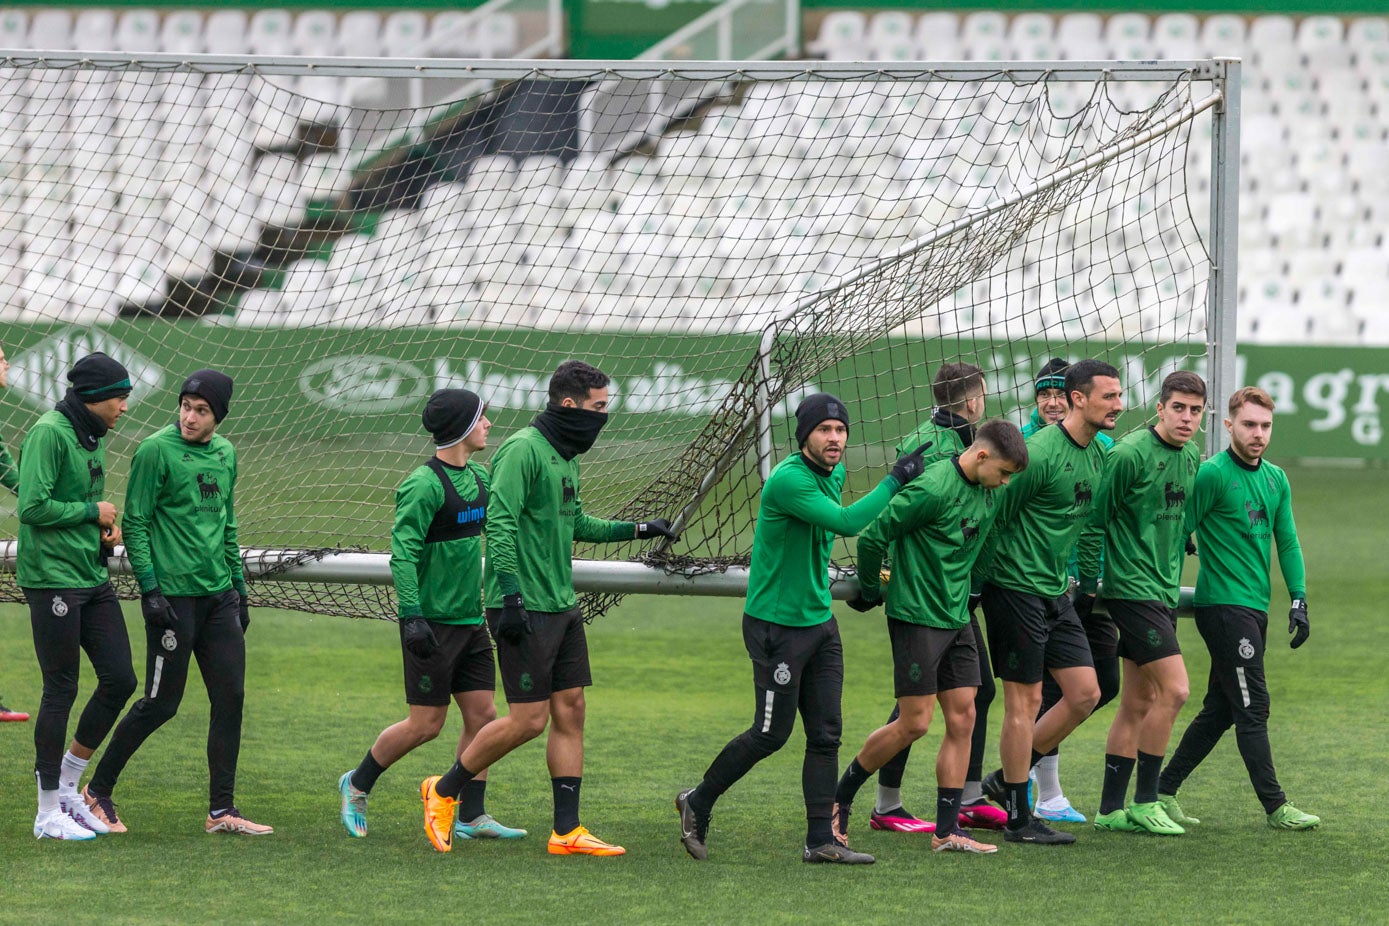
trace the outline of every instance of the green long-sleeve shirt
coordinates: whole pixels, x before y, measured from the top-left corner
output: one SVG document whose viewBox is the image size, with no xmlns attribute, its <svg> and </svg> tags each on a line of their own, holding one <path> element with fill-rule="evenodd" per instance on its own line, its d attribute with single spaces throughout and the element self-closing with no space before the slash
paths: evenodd
<svg viewBox="0 0 1389 926">
<path fill-rule="evenodd" d="M 937 413 L 932 414 L 910 434 L 900 440 L 895 449 L 899 456 L 913 451 L 925 444 L 930 444 L 922 452 L 923 463 L 928 466 L 937 461 L 948 459 L 964 451 L 965 446 L 955 427 L 937 421 Z"/>
<path fill-rule="evenodd" d="M 100 534 L 97 503 L 103 499 L 105 476 L 105 441 L 99 441 L 94 451 L 82 449 L 72 425 L 62 413 L 54 409 L 39 417 L 22 441 L 20 451 L 18 512 L 20 521 L 17 560 L 17 581 L 20 587 L 42 589 L 93 588 L 109 580 L 109 573 L 99 560 Z"/>
<path fill-rule="evenodd" d="M 157 587 L 167 596 L 204 596 L 245 588 L 234 507 L 237 460 L 233 444 L 219 434 L 202 444 L 184 440 L 176 423 L 162 428 L 139 443 L 132 460 L 122 527 L 127 555 L 142 592 Z"/>
<path fill-rule="evenodd" d="M 435 515 L 445 502 L 444 489 L 437 473 L 427 465 L 420 465 L 409 474 L 397 490 L 395 517 L 391 538 L 391 566 L 400 620 L 419 617 L 446 624 L 478 624 L 483 621 L 482 596 L 482 536 L 469 536 L 427 543 L 425 539 Z M 488 471 L 480 464 L 470 460 L 464 467 L 443 466 L 461 501 L 472 502 L 488 490 Z"/>
<path fill-rule="evenodd" d="M 899 482 L 892 476 L 885 477 L 872 492 L 850 506 L 840 506 L 845 469 L 842 463 L 827 473 L 809 463 L 799 452 L 778 463 L 763 486 L 753 541 L 745 613 L 757 619 L 789 626 L 814 626 L 832 619 L 829 568 L 834 536 L 854 536 L 874 519 L 898 490 Z"/>
<path fill-rule="evenodd" d="M 1200 463 L 1200 453 L 1194 440 L 1178 448 L 1164 442 L 1152 428 L 1132 432 L 1119 441 L 1109 456 L 1097 516 L 1105 529 L 1105 559 L 1104 594 L 1106 598 L 1137 601 L 1159 601 L 1171 607 L 1176 607 L 1185 555 L 1185 511 Z"/>
<path fill-rule="evenodd" d="M 633 539 L 635 526 L 632 522 L 604 520 L 587 515 L 582 511 L 578 459 L 565 460 L 537 428 L 528 425 L 503 441 L 492 458 L 484 582 L 486 607 L 500 608 L 504 594 L 521 592 L 526 609 L 543 612 L 561 612 L 574 607 L 577 602 L 572 580 L 573 542 L 610 542 Z"/>
<path fill-rule="evenodd" d="M 1282 575 L 1291 598 L 1306 598 L 1305 568 L 1292 510 L 1291 489 L 1284 470 L 1265 460 L 1251 467 L 1228 450 L 1205 461 L 1198 470 L 1194 491 L 1186 507 L 1186 529 L 1196 531 L 1200 563 L 1194 601 L 1197 606 L 1232 605 L 1267 611 L 1271 598 L 1271 547 L 1276 540 Z"/>
<path fill-rule="evenodd" d="M 19 483 L 18 468 L 8 448 L 0 444 L 0 484 L 17 495 Z"/>
<path fill-rule="evenodd" d="M 1034 407 L 1030 419 L 1021 428 L 1022 434 L 1026 439 L 1050 424 L 1042 418 L 1039 411 Z M 1070 577 L 1080 583 L 1081 577 L 1078 561 L 1077 550 L 1073 549 L 1068 559 L 1067 570 Z M 1103 553 L 1098 554 L 1097 571 L 1085 581 L 1086 591 L 1094 591 L 1094 582 L 1104 574 Z M 1108 434 L 1101 431 L 1096 434 L 1096 440 L 1107 450 L 1111 450 L 1117 442 Z M 1094 536 L 1098 536 L 1099 531 L 1098 527 Z"/>
<path fill-rule="evenodd" d="M 1002 498 L 994 529 L 980 561 L 980 576 L 995 586 L 1052 599 L 1065 593 L 1069 586 L 1067 562 L 1092 519 L 1095 495 L 1102 489 L 1107 453 L 1097 439 L 1084 448 L 1076 444 L 1061 425 L 1044 428 L 1028 439 L 1029 463 L 1025 470 L 1012 478 Z M 1095 544 L 1081 544 L 1077 554 L 1082 577 L 1098 576 L 1101 538 L 1095 530 Z"/>
<path fill-rule="evenodd" d="M 880 596 L 880 571 L 885 552 L 890 548 L 894 568 L 884 604 L 888 618 L 945 629 L 957 629 L 969 623 L 968 600 L 971 588 L 971 572 L 1000 507 L 995 492 L 968 480 L 955 458 L 935 462 L 894 497 L 880 515 L 860 535 L 857 545 L 858 572 L 862 596 L 871 600 Z"/>
</svg>

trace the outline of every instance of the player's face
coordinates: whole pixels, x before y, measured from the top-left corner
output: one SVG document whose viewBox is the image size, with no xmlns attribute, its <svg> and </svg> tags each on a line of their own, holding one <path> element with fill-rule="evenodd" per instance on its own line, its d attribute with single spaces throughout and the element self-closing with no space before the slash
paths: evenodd
<svg viewBox="0 0 1389 926">
<path fill-rule="evenodd" d="M 977 480 L 981 487 L 988 489 L 997 489 L 1007 485 L 1013 475 L 1019 471 L 1016 465 L 994 454 L 987 454 L 981 457 L 976 473 Z"/>
<path fill-rule="evenodd" d="M 1260 460 L 1270 440 L 1273 420 L 1273 411 L 1252 403 L 1246 403 L 1236 411 L 1233 418 L 1225 418 L 1225 424 L 1230 434 L 1232 449 L 1245 463 L 1254 464 Z"/>
<path fill-rule="evenodd" d="M 808 458 L 823 469 L 832 469 L 841 462 L 847 441 L 848 429 L 844 423 L 835 419 L 827 419 L 819 424 L 808 436 L 803 451 Z"/>
<path fill-rule="evenodd" d="M 0 388 L 7 387 L 7 375 L 10 366 L 5 356 L 3 349 L 0 349 Z"/>
<path fill-rule="evenodd" d="M 1062 420 L 1068 411 L 1064 390 L 1059 388 L 1044 388 L 1037 393 L 1036 400 L 1037 409 L 1042 420 L 1049 424 L 1053 424 Z"/>
<path fill-rule="evenodd" d="M 209 404 L 203 399 L 191 395 L 182 397 L 180 402 L 179 415 L 180 433 L 184 440 L 195 443 L 206 443 L 213 436 L 216 426 L 215 418 Z"/>
<path fill-rule="evenodd" d="M 1097 430 L 1110 430 L 1116 427 L 1118 414 L 1123 410 L 1123 398 L 1121 385 L 1117 378 L 1106 376 L 1095 376 L 1091 383 L 1091 387 L 1088 397 L 1078 390 L 1074 394 L 1076 405 L 1086 422 Z"/>
<path fill-rule="evenodd" d="M 1166 403 L 1159 402 L 1157 406 L 1157 422 L 1155 428 L 1161 438 L 1170 445 L 1182 446 L 1192 438 L 1199 429 L 1204 408 L 1204 399 L 1195 395 L 1175 391 Z"/>
<path fill-rule="evenodd" d="M 89 410 L 104 422 L 108 428 L 112 428 L 127 410 L 127 397 L 121 396 L 94 403 L 86 403 Z"/>
<path fill-rule="evenodd" d="M 475 452 L 485 449 L 487 445 L 487 438 L 492 422 L 483 414 L 475 426 L 464 438 L 462 442 L 463 446 L 470 451 Z"/>
<path fill-rule="evenodd" d="M 586 397 L 580 403 L 567 397 L 561 401 L 563 406 L 574 407 L 606 414 L 608 412 L 609 396 L 607 387 L 589 389 Z"/>
</svg>

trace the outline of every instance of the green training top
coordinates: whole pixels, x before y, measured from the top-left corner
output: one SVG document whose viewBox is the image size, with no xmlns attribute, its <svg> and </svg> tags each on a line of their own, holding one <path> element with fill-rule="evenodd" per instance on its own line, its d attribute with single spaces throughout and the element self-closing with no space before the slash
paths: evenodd
<svg viewBox="0 0 1389 926">
<path fill-rule="evenodd" d="M 864 530 L 857 542 L 858 573 L 863 597 L 876 600 L 880 594 L 879 576 L 885 550 L 890 549 L 894 566 L 886 597 L 886 616 L 897 620 L 945 629 L 958 629 L 969 623 L 968 600 L 971 588 L 971 572 L 1000 507 L 994 492 L 968 480 L 955 458 L 935 462 L 893 498 L 884 511 Z"/>
<path fill-rule="evenodd" d="M 0 484 L 17 495 L 19 482 L 17 466 L 8 448 L 0 444 Z"/>
<path fill-rule="evenodd" d="M 425 542 L 432 523 L 446 499 L 440 476 L 428 465 L 420 465 L 408 475 L 396 491 L 396 511 L 391 537 L 391 568 L 400 620 L 419 617 L 446 624 L 478 624 L 482 622 L 482 539 L 480 535 Z M 462 501 L 473 502 L 488 489 L 488 473 L 482 465 L 470 460 L 462 467 L 443 464 L 443 468 Z"/>
<path fill-rule="evenodd" d="M 1048 422 L 1043 421 L 1039 411 L 1034 407 L 1029 421 L 1023 424 L 1021 431 L 1024 438 L 1030 437 L 1047 426 Z M 1096 438 L 1106 450 L 1111 449 L 1116 443 L 1115 439 L 1105 432 L 1097 432 Z"/>
<path fill-rule="evenodd" d="M 99 561 L 100 534 L 97 503 L 104 498 L 105 446 L 102 440 L 92 452 L 83 449 L 69 420 L 59 411 L 52 410 L 41 415 L 23 439 L 20 450 L 18 513 L 20 520 L 16 571 L 17 584 L 23 588 L 49 589 L 92 588 L 109 581 L 108 569 Z"/>
<path fill-rule="evenodd" d="M 1102 488 L 1107 453 L 1097 439 L 1084 448 L 1075 443 L 1062 425 L 1043 428 L 1027 440 L 1029 463 L 1025 470 L 1012 478 L 1002 498 L 995 528 L 980 559 L 980 577 L 999 587 L 1053 599 L 1065 593 L 1070 585 L 1066 562 L 1091 521 L 1095 497 Z M 1102 534 L 1094 528 L 1078 551 L 1082 585 L 1093 589 L 1098 573 Z"/>
<path fill-rule="evenodd" d="M 948 459 L 962 452 L 966 448 L 956 430 L 947 424 L 936 422 L 934 413 L 910 434 L 902 439 L 895 449 L 898 455 L 904 455 L 929 441 L 931 445 L 922 452 L 923 463 L 928 466 L 937 461 Z"/>
<path fill-rule="evenodd" d="M 245 592 L 234 505 L 237 464 L 235 447 L 220 434 L 201 444 L 183 440 L 177 423 L 164 427 L 140 442 L 132 459 L 122 526 L 127 555 L 142 592 L 158 586 L 166 596 L 209 596 L 233 588 Z"/>
<path fill-rule="evenodd" d="M 1232 605 L 1267 611 L 1271 598 L 1271 545 L 1276 538 L 1281 572 L 1291 598 L 1306 598 L 1305 567 L 1293 517 L 1290 486 L 1283 470 L 1265 459 L 1252 468 L 1228 449 L 1204 462 L 1197 473 L 1194 492 L 1186 508 L 1186 531 L 1196 531 L 1200 565 L 1195 594 L 1196 606 Z"/>
<path fill-rule="evenodd" d="M 1200 453 L 1194 439 L 1179 447 L 1165 443 L 1151 427 L 1126 434 L 1110 453 L 1097 517 L 1105 524 L 1105 551 L 1104 598 L 1161 602 L 1172 608 L 1177 604 L 1185 555 L 1185 511 L 1200 463 Z"/>
<path fill-rule="evenodd" d="M 841 462 L 828 473 L 812 464 L 799 451 L 777 465 L 763 486 L 753 541 L 745 611 L 749 616 L 772 623 L 801 627 L 816 626 L 832 618 L 829 571 L 833 537 L 856 535 L 877 516 L 900 487 L 896 477 L 886 476 L 870 494 L 845 508 L 840 503 L 846 468 Z"/>
<path fill-rule="evenodd" d="M 484 579 L 486 607 L 501 608 L 504 594 L 521 592 L 526 609 L 541 612 L 562 612 L 575 607 L 577 601 L 572 582 L 573 542 L 611 542 L 633 539 L 635 526 L 632 522 L 602 520 L 583 513 L 579 490 L 579 467 L 577 458 L 566 461 L 535 426 L 527 426 L 504 440 L 492 458 Z"/>
</svg>

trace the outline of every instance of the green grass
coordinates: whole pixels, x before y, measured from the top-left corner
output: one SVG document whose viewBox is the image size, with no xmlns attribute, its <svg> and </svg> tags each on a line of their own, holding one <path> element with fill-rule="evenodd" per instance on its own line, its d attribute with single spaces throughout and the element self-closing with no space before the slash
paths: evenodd
<svg viewBox="0 0 1389 926">
<path fill-rule="evenodd" d="M 1310 579 L 1312 639 L 1298 652 L 1288 650 L 1277 592 L 1268 662 L 1273 699 L 1272 739 L 1281 780 L 1297 806 L 1323 816 L 1324 826 L 1311 834 L 1268 831 L 1230 735 L 1186 785 L 1182 803 L 1205 822 L 1186 838 L 1166 840 L 1077 830 L 1079 843 L 1063 850 L 1007 846 L 994 857 L 934 857 L 924 840 L 870 832 L 856 816 L 855 846 L 879 855 L 872 869 L 828 870 L 801 864 L 800 735 L 731 791 L 716 809 L 707 864 L 690 861 L 678 845 L 672 795 L 695 781 L 717 750 L 751 717 L 749 670 L 740 640 L 738 601 L 632 598 L 590 629 L 596 686 L 590 690 L 584 820 L 601 836 L 628 846 L 622 859 L 550 858 L 544 851 L 551 802 L 541 744 L 531 743 L 496 766 L 487 804 L 500 820 L 532 830 L 520 844 L 462 843 L 449 856 L 432 852 L 421 830 L 417 782 L 447 767 L 456 726 L 388 771 L 372 796 L 369 838 L 351 841 L 337 821 L 334 781 L 358 761 L 379 730 L 403 715 L 395 629 L 388 624 L 257 610 L 250 633 L 248 694 L 237 798 L 242 810 L 277 829 L 260 840 L 204 835 L 206 698 L 193 680 L 182 713 L 152 738 L 128 767 L 116 796 L 132 832 L 79 845 L 33 840 L 32 725 L 0 724 L 0 922 L 366 922 L 459 919 L 470 922 L 885 922 L 1383 922 L 1389 918 L 1389 845 L 1383 836 L 1389 739 L 1386 627 L 1382 471 L 1292 471 Z M 882 618 L 839 609 L 846 653 L 844 762 L 890 708 L 891 682 Z M 40 691 L 24 612 L 0 605 L 0 691 L 10 705 L 34 711 Z M 1062 775 L 1068 794 L 1088 815 L 1096 807 L 1109 707 L 1085 724 L 1063 748 Z M 907 777 L 908 805 L 927 815 L 933 805 L 935 732 L 919 747 Z M 1194 685 L 1182 729 L 1205 691 L 1206 658 L 1193 626 L 1185 620 L 1180 629 Z"/>
</svg>

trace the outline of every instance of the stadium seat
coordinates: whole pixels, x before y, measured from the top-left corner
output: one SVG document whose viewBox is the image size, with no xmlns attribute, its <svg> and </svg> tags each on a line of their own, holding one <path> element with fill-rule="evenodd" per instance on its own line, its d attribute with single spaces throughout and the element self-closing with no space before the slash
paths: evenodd
<svg viewBox="0 0 1389 926">
<path fill-rule="evenodd" d="M 280 291 L 258 288 L 245 291 L 241 295 L 233 322 L 239 327 L 268 327 L 277 326 L 283 323 L 284 316 L 281 310 L 282 295 Z"/>
<path fill-rule="evenodd" d="M 1054 23 L 1051 16 L 1044 13 L 1021 13 L 1013 17 L 1008 27 L 1008 39 L 1011 57 L 1026 60 L 1043 60 L 1056 57 L 1057 48 L 1053 38 Z"/>
<path fill-rule="evenodd" d="M 475 38 L 478 56 L 485 58 L 506 58 L 515 54 L 520 48 L 521 34 L 519 24 L 514 16 L 508 13 L 496 12 L 487 15 L 476 25 Z"/>
<path fill-rule="evenodd" d="M 828 13 L 821 22 L 817 38 L 809 45 L 810 50 L 832 60 L 860 60 L 866 57 L 867 18 L 860 12 L 849 10 L 839 10 Z"/>
<path fill-rule="evenodd" d="M 1055 40 L 1059 57 L 1074 60 L 1101 60 L 1108 57 L 1108 51 L 1103 37 L 1104 25 L 1103 20 L 1097 15 L 1090 13 L 1067 13 L 1059 16 L 1056 27 Z"/>
<path fill-rule="evenodd" d="M 116 18 L 115 12 L 109 9 L 97 8 L 80 9 L 74 19 L 71 45 L 75 50 L 90 51 L 111 51 L 115 49 Z"/>
<path fill-rule="evenodd" d="M 1307 69 L 1315 74 L 1325 68 L 1348 66 L 1350 61 L 1349 47 L 1345 42 L 1341 19 L 1333 16 L 1309 16 L 1301 21 L 1297 31 L 1296 44 Z"/>
<path fill-rule="evenodd" d="M 394 57 L 421 57 L 426 53 L 424 48 L 428 25 L 427 21 L 423 13 L 416 11 L 398 11 L 387 14 L 382 25 L 382 42 L 387 55 Z"/>
<path fill-rule="evenodd" d="M 1246 23 L 1244 17 L 1232 14 L 1218 14 L 1205 18 L 1201 26 L 1198 47 L 1199 54 L 1214 56 L 1243 56 L 1245 51 L 1246 33 Z"/>
<path fill-rule="evenodd" d="M 160 25 L 159 36 L 160 50 L 169 53 L 201 53 L 205 46 L 204 30 L 205 24 L 203 14 L 195 10 L 173 10 L 165 15 Z"/>
<path fill-rule="evenodd" d="M 27 11 L 21 9 L 7 8 L 0 11 L 0 44 L 7 48 L 25 48 L 30 47 L 27 43 L 29 27 L 29 19 Z"/>
<path fill-rule="evenodd" d="M 916 21 L 914 36 L 923 60 L 933 61 L 955 60 L 961 57 L 958 47 L 959 21 L 957 15 L 951 12 L 933 12 L 923 13 Z"/>
<path fill-rule="evenodd" d="M 293 53 L 293 22 L 289 12 L 282 9 L 260 9 L 251 15 L 248 25 L 246 36 L 249 53 L 259 55 L 288 55 Z"/>
<path fill-rule="evenodd" d="M 964 59 L 975 61 L 997 61 L 1006 60 L 1009 56 L 1009 47 L 1007 37 L 1007 20 L 1003 13 L 982 11 L 966 14 L 961 23 L 960 40 Z"/>
<path fill-rule="evenodd" d="M 160 18 L 157 11 L 150 9 L 127 9 L 119 14 L 115 36 L 116 50 L 128 52 L 156 52 L 160 50 Z"/>
<path fill-rule="evenodd" d="M 1271 71 L 1285 66 L 1296 56 L 1294 23 L 1290 17 L 1279 15 L 1264 15 L 1254 19 L 1249 28 L 1245 47 L 1250 65 L 1257 68 L 1267 67 Z"/>
<path fill-rule="evenodd" d="M 337 18 L 332 12 L 325 10 L 306 10 L 295 15 L 291 39 L 295 55 L 327 56 L 337 54 Z"/>
<path fill-rule="evenodd" d="M 1188 59 L 1198 56 L 1200 26 L 1195 16 L 1183 13 L 1170 13 L 1157 16 L 1153 23 L 1151 40 L 1158 57 L 1165 59 Z"/>
<path fill-rule="evenodd" d="M 1154 56 L 1155 47 L 1150 37 L 1150 25 L 1147 15 L 1139 13 L 1122 13 L 1110 17 L 1105 26 L 1105 38 L 1111 58 L 1129 60 L 1150 58 Z"/>
<path fill-rule="evenodd" d="M 26 44 L 28 48 L 50 50 L 70 48 L 73 22 L 71 14 L 67 10 L 47 8 L 37 8 L 34 13 L 29 25 Z"/>
<path fill-rule="evenodd" d="M 370 10 L 353 10 L 343 15 L 339 23 L 338 36 L 341 55 L 349 57 L 371 57 L 380 55 L 382 48 L 380 35 L 381 31 L 381 23 L 379 14 Z"/>
<path fill-rule="evenodd" d="M 205 36 L 208 54 L 229 54 L 244 53 L 247 48 L 247 37 L 248 18 L 245 10 L 235 9 L 218 9 L 208 14 L 205 24 Z"/>
</svg>

